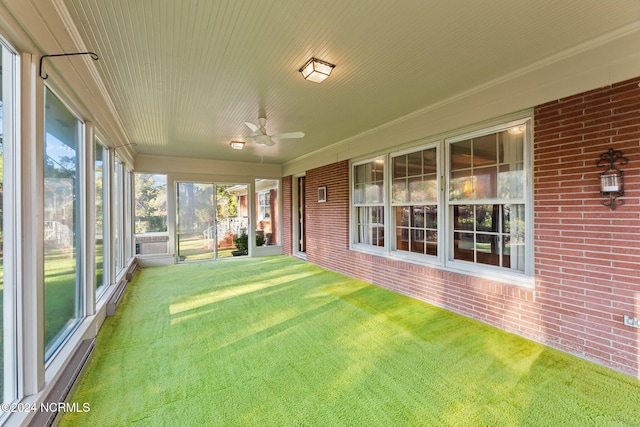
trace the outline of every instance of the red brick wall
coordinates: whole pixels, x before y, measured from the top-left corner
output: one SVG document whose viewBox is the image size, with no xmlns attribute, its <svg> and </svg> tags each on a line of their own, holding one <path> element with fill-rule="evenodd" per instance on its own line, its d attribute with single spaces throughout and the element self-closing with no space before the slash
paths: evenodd
<svg viewBox="0 0 640 427">
<path fill-rule="evenodd" d="M 535 291 L 388 258 L 349 251 L 349 163 L 345 161 L 307 171 L 307 260 L 311 262 L 423 300 L 639 377 L 640 330 L 622 325 L 623 314 L 640 316 L 640 203 L 640 90 L 637 79 L 535 107 L 534 122 L 534 245 L 536 285 Z M 599 169 L 596 165 L 598 158 L 610 147 L 622 151 L 629 161 L 625 168 L 625 204 L 613 211 L 602 205 L 599 189 Z M 317 187 L 327 186 L 327 203 L 317 203 Z"/>
<path fill-rule="evenodd" d="M 639 78 L 545 104 L 535 108 L 534 156 L 535 268 L 538 284 L 540 310 L 550 315 L 543 317 L 542 327 L 547 338 L 557 347 L 589 357 L 602 363 L 638 374 L 639 345 L 640 331 L 623 325 L 623 314 L 640 316 L 640 97 Z M 621 167 L 625 172 L 625 187 L 624 204 L 613 210 L 603 205 L 599 189 L 599 175 L 605 168 L 596 167 L 597 159 L 610 148 L 621 151 L 630 163 Z"/>
<path fill-rule="evenodd" d="M 349 244 L 348 230 L 349 210 L 349 161 L 344 161 L 307 171 L 306 176 L 306 204 L 305 202 L 307 239 L 306 252 L 308 261 L 334 270 L 346 272 L 350 262 L 348 250 Z M 317 195 L 319 187 L 326 187 L 326 202 L 319 204 Z"/>
</svg>

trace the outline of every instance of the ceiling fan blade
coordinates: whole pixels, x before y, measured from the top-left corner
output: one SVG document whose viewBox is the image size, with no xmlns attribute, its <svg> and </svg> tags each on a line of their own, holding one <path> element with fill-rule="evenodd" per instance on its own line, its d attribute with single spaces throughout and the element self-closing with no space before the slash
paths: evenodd
<svg viewBox="0 0 640 427">
<path fill-rule="evenodd" d="M 260 128 L 256 125 L 250 122 L 245 122 L 245 125 L 249 128 L 255 133 L 258 133 L 259 129 Z"/>
<path fill-rule="evenodd" d="M 274 137 L 281 139 L 285 139 L 302 138 L 305 136 L 305 132 L 289 132 L 287 133 L 280 133 L 272 135 Z"/>
</svg>

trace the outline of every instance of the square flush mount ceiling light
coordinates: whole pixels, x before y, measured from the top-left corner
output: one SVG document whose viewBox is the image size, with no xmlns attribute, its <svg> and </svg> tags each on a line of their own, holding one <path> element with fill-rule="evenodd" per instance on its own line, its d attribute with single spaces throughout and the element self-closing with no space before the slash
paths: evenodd
<svg viewBox="0 0 640 427">
<path fill-rule="evenodd" d="M 235 149 L 236 150 L 242 150 L 245 144 L 245 142 L 239 141 L 231 141 L 230 144 L 231 148 Z"/>
<path fill-rule="evenodd" d="M 298 71 L 302 73 L 303 77 L 307 80 L 319 83 L 326 79 L 331 73 L 335 65 L 325 62 L 315 58 L 312 58 Z"/>
</svg>

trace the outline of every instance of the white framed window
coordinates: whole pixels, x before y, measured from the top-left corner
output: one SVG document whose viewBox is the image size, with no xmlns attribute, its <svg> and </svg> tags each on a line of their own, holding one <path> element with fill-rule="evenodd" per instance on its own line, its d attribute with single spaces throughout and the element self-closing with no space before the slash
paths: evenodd
<svg viewBox="0 0 640 427">
<path fill-rule="evenodd" d="M 449 245 L 448 261 L 454 265 L 461 260 L 460 266 L 467 269 L 471 263 L 476 266 L 488 266 L 515 273 L 529 273 L 527 248 L 530 235 L 527 231 L 527 224 L 531 222 L 528 212 L 531 208 L 527 188 L 528 155 L 529 137 L 529 121 L 514 122 L 445 140 L 448 152 L 448 183 L 447 200 L 449 219 L 448 235 Z"/>
<path fill-rule="evenodd" d="M 353 226 L 352 245 L 373 249 L 379 248 L 384 250 L 385 244 L 385 195 L 386 191 L 385 176 L 385 157 L 377 157 L 377 158 L 358 163 L 352 164 L 352 189 L 353 207 L 352 216 Z"/>
<path fill-rule="evenodd" d="M 281 244 L 281 240 L 279 206 L 279 193 L 280 181 L 276 179 L 259 178 L 255 180 L 255 185 L 254 189 L 255 193 L 256 211 L 256 225 L 255 229 L 256 233 L 256 246 L 277 246 Z"/>
<path fill-rule="evenodd" d="M 135 234 L 162 233 L 167 233 L 167 174 L 162 174 L 142 173 L 136 172 L 134 181 L 135 191 Z"/>
<path fill-rule="evenodd" d="M 124 240 L 124 261 L 126 266 L 135 254 L 134 247 L 134 208 L 133 210 L 134 202 L 134 172 L 125 165 L 124 167 L 125 171 L 124 182 L 124 232 L 125 239 Z"/>
<path fill-rule="evenodd" d="M 406 152 L 395 153 L 390 154 L 391 174 L 391 212 L 395 239 L 392 243 L 391 250 L 419 256 L 438 257 L 439 253 L 439 231 L 438 206 L 440 198 L 440 185 L 439 172 L 440 164 L 438 147 L 436 143 Z"/>
<path fill-rule="evenodd" d="M 351 249 L 368 252 L 372 251 L 393 257 L 483 276 L 489 275 L 529 286 L 532 273 L 532 248 L 531 145 L 531 119 L 523 116 L 515 120 L 461 135 L 351 163 Z"/>
<path fill-rule="evenodd" d="M 258 221 L 270 220 L 270 191 L 265 191 L 267 192 L 262 192 L 258 193 Z"/>
<path fill-rule="evenodd" d="M 95 284 L 96 291 L 94 295 L 98 296 L 106 289 L 109 282 L 109 257 L 108 255 L 110 246 L 108 241 L 109 231 L 109 194 L 108 192 L 109 150 L 96 138 L 94 152 L 94 175 L 95 197 Z"/>
<path fill-rule="evenodd" d="M 83 265 L 83 241 L 84 217 L 82 208 L 85 204 L 83 198 L 86 193 L 85 177 L 83 172 L 86 167 L 85 156 L 85 140 L 84 124 L 50 89 L 46 87 L 45 100 L 44 180 L 44 234 L 45 252 L 44 256 L 45 316 L 45 360 L 49 360 L 85 315 L 83 300 L 84 290 L 82 281 Z"/>
<path fill-rule="evenodd" d="M 124 186 L 124 169 L 122 161 L 116 157 L 114 163 L 113 210 L 114 228 L 113 226 L 114 254 L 115 270 L 117 274 L 124 266 L 124 199 L 125 195 Z"/>
</svg>

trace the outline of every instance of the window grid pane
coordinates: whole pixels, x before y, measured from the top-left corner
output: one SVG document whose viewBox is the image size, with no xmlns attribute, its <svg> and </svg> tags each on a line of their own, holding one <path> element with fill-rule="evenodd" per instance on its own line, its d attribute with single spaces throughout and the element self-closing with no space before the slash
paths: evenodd
<svg viewBox="0 0 640 427">
<path fill-rule="evenodd" d="M 395 208 L 393 212 L 395 216 L 395 250 L 411 252 L 416 254 L 437 256 L 437 201 L 438 197 L 437 172 L 437 148 L 431 148 L 401 155 L 395 156 L 392 163 L 394 178 L 392 192 L 392 204 Z"/>
<path fill-rule="evenodd" d="M 524 232 L 525 228 L 524 219 L 524 205 L 482 204 L 478 205 L 452 205 L 454 230 L 454 244 L 453 259 L 458 260 L 469 261 L 481 264 L 491 265 L 520 271 L 524 271 Z"/>
<path fill-rule="evenodd" d="M 449 200 L 454 201 L 477 200 L 521 199 L 524 195 L 524 133 L 511 133 L 506 130 L 450 144 L 450 161 Z"/>
<path fill-rule="evenodd" d="M 449 202 L 453 228 L 450 235 L 454 238 L 452 259 L 494 266 L 524 272 L 525 268 L 525 183 L 524 148 L 525 136 L 522 125 L 508 130 L 503 130 L 449 144 L 450 159 L 449 182 Z"/>
</svg>

